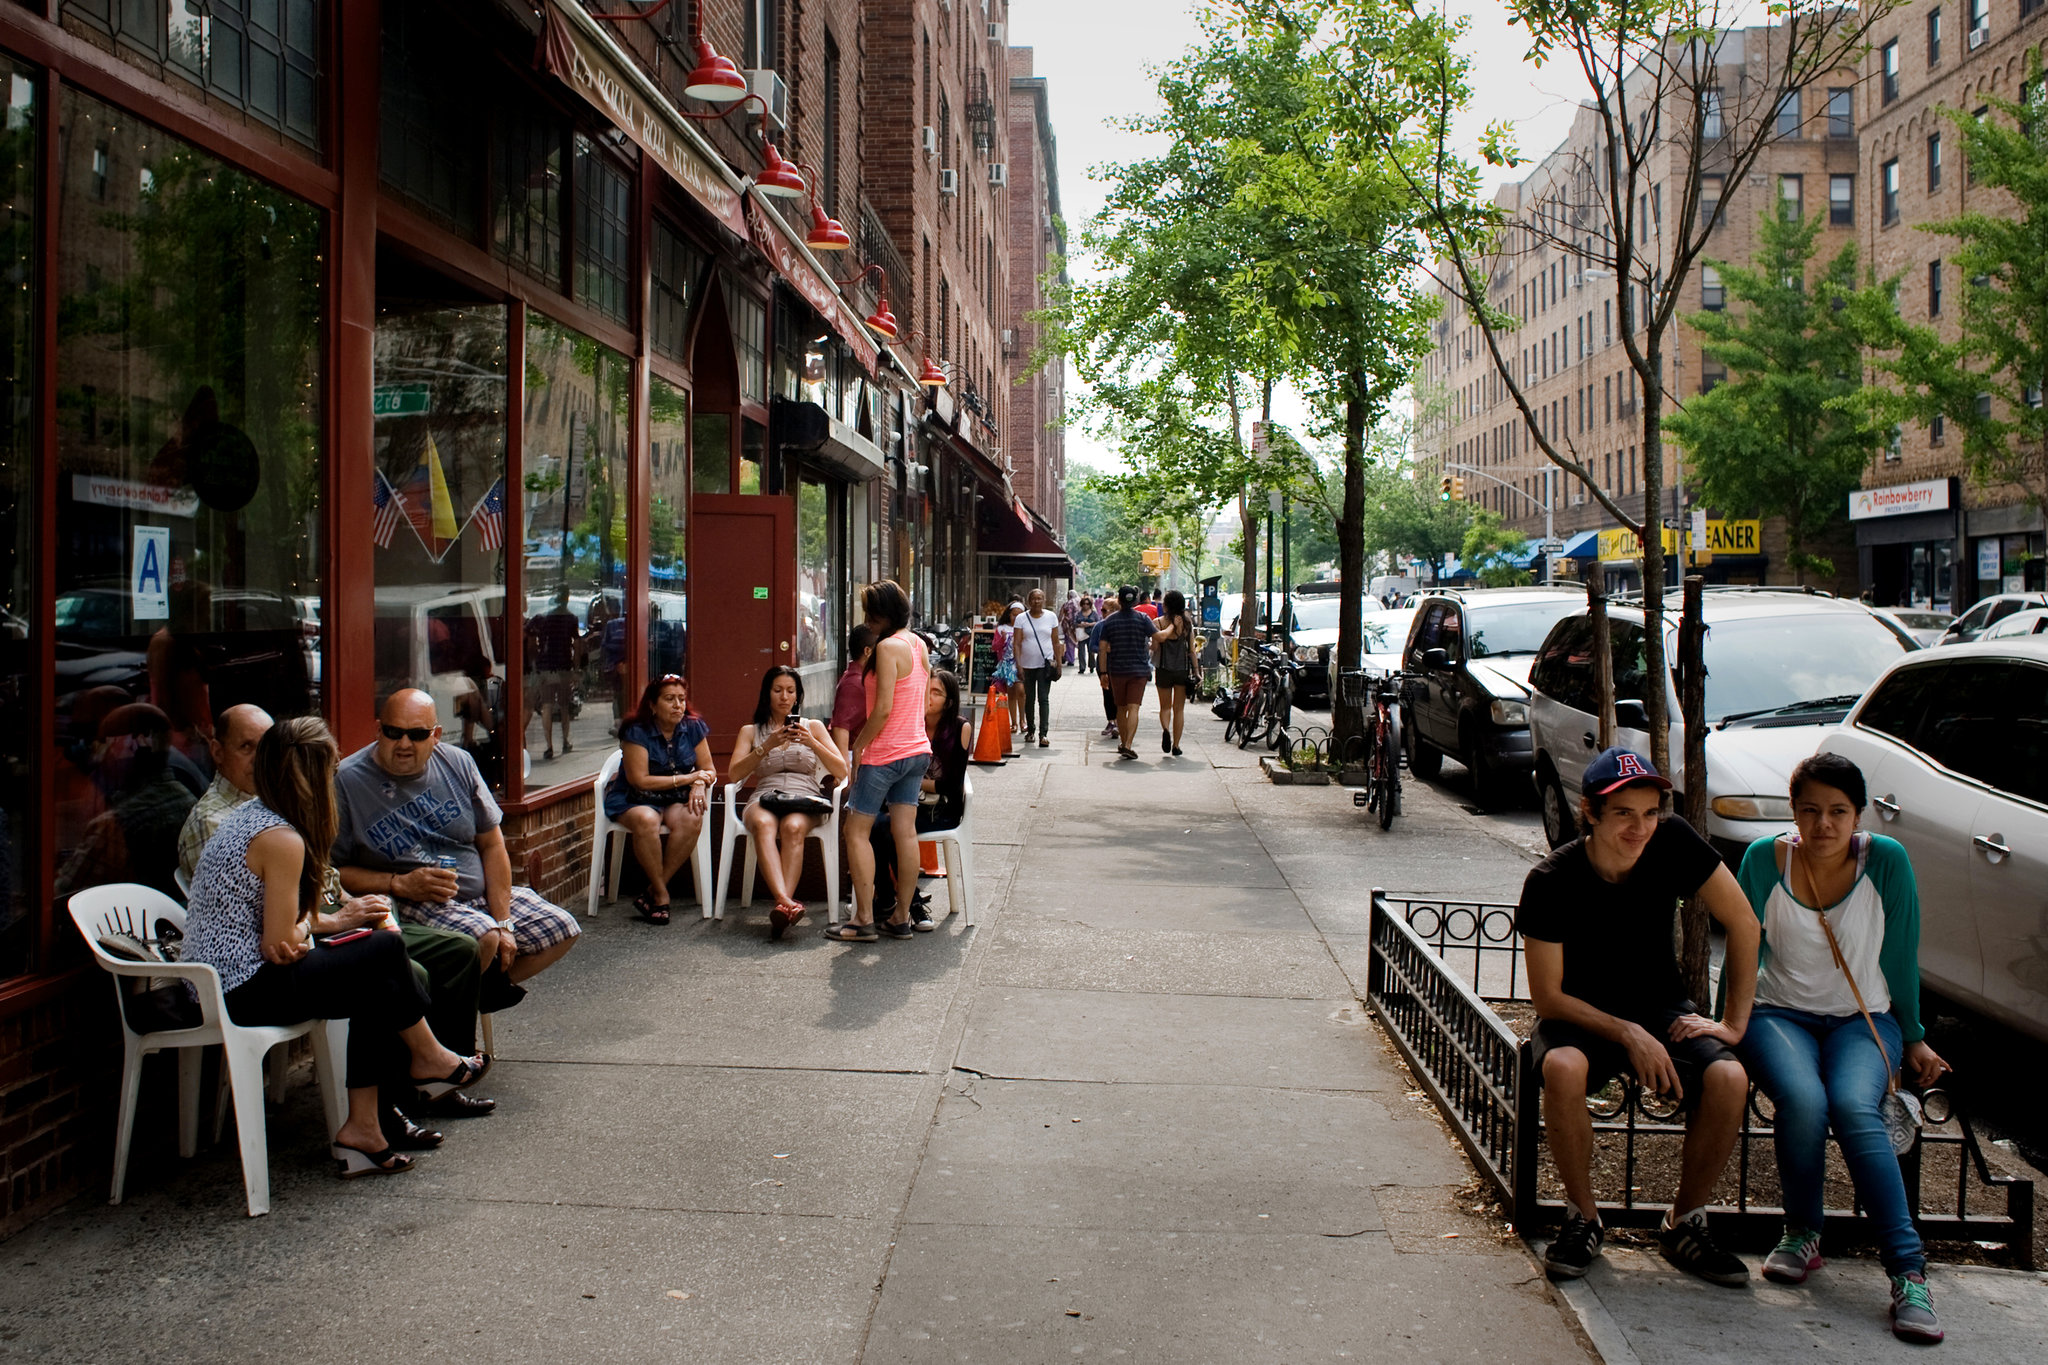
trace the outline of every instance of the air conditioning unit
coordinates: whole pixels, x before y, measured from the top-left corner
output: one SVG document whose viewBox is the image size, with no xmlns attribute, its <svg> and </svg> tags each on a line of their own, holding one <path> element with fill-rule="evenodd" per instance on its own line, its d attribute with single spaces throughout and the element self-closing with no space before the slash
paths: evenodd
<svg viewBox="0 0 2048 1365">
<path fill-rule="evenodd" d="M 1967 46 L 1970 51 L 1975 51 L 1988 41 L 1989 33 L 1988 27 L 1981 27 L 1971 31 L 1967 37 Z"/>
<path fill-rule="evenodd" d="M 921 147 L 923 152 L 928 155 L 935 154 L 938 149 L 937 130 L 931 126 L 924 126 L 921 130 Z"/>
<path fill-rule="evenodd" d="M 1016 334 L 1014 329 L 1008 328 L 1001 329 L 1001 338 L 1003 346 L 1008 347 L 1015 344 Z"/>
<path fill-rule="evenodd" d="M 1007 178 L 1006 165 L 1002 163 L 990 163 L 987 168 L 989 185 L 999 187 L 1007 185 Z"/>
<path fill-rule="evenodd" d="M 788 92 L 786 84 L 774 69 L 750 69 L 746 72 L 750 93 L 760 98 L 767 110 L 767 118 L 778 131 L 787 127 Z"/>
<path fill-rule="evenodd" d="M 951 168 L 942 168 L 939 173 L 939 192 L 941 196 L 954 196 L 958 194 L 958 171 Z"/>
<path fill-rule="evenodd" d="M 986 27 L 987 41 L 994 43 L 1000 43 L 1004 41 L 1006 28 L 1005 24 L 1000 22 L 989 22 Z"/>
</svg>

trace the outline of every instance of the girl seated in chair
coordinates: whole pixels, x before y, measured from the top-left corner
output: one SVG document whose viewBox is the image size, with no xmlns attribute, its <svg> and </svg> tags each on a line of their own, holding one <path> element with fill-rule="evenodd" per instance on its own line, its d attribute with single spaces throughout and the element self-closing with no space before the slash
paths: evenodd
<svg viewBox="0 0 2048 1365">
<path fill-rule="evenodd" d="M 750 794 L 743 821 L 755 844 L 758 868 L 774 897 L 770 935 L 778 939 L 804 916 L 804 907 L 795 894 L 802 870 L 805 842 L 816 827 L 831 816 L 832 805 L 822 789 L 825 775 L 843 783 L 849 775 L 849 763 L 821 721 L 802 718 L 803 686 L 796 668 L 776 664 L 764 674 L 753 722 L 738 733 L 729 770 L 731 779 L 748 782 Z"/>
</svg>

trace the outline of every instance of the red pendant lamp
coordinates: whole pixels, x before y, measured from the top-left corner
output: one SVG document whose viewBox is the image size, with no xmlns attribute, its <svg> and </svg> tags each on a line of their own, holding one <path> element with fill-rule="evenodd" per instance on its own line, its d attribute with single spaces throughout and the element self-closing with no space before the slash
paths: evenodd
<svg viewBox="0 0 2048 1365">
<path fill-rule="evenodd" d="M 923 358 L 920 372 L 917 378 L 918 384 L 927 388 L 936 389 L 945 387 L 948 382 L 948 378 L 942 369 L 926 354 Z"/>
<path fill-rule="evenodd" d="M 686 97 L 716 103 L 729 103 L 746 98 L 750 92 L 747 80 L 730 59 L 716 53 L 707 40 L 700 37 L 696 45 L 697 63 L 688 76 L 683 92 Z"/>
<path fill-rule="evenodd" d="M 772 142 L 763 142 L 764 163 L 762 171 L 755 179 L 755 184 L 764 194 L 784 198 L 802 197 L 808 193 L 807 186 L 795 165 L 783 159 Z"/>
<path fill-rule="evenodd" d="M 868 328 L 885 339 L 892 341 L 896 339 L 898 334 L 898 326 L 896 317 L 890 309 L 886 293 L 879 294 L 875 311 L 864 320 Z"/>
<path fill-rule="evenodd" d="M 812 251 L 842 251 L 850 249 L 852 245 L 851 237 L 839 221 L 826 215 L 815 202 L 811 206 L 812 223 L 806 237 L 806 244 Z"/>
</svg>

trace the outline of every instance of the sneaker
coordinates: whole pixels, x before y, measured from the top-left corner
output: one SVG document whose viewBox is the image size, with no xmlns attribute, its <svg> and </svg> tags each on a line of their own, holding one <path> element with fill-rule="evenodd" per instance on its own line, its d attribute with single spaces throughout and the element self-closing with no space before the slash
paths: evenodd
<svg viewBox="0 0 2048 1365">
<path fill-rule="evenodd" d="M 1604 1228 L 1602 1224 L 1571 1212 L 1562 1229 L 1545 1252 L 1545 1268 L 1549 1278 L 1555 1280 L 1576 1279 L 1585 1275 L 1593 1262 L 1601 1256 Z"/>
<path fill-rule="evenodd" d="M 912 931 L 917 932 L 933 933 L 935 926 L 930 910 L 930 897 L 923 892 L 919 892 L 912 905 L 910 912 Z"/>
<path fill-rule="evenodd" d="M 1681 1270 L 1720 1285 L 1738 1287 L 1746 1285 L 1749 1279 L 1748 1268 L 1738 1257 L 1719 1247 L 1712 1237 L 1703 1211 L 1697 1211 L 1672 1226 L 1660 1227 L 1657 1232 L 1657 1239 L 1665 1259 Z"/>
<path fill-rule="evenodd" d="M 1115 724 L 1107 722 L 1100 732 L 1100 737 L 1105 738 L 1110 738 L 1116 736 L 1117 732 Z"/>
<path fill-rule="evenodd" d="M 1803 1283 L 1812 1270 L 1822 1267 L 1826 1263 L 1820 1253 L 1820 1237 L 1818 1233 L 1795 1228 L 1788 1224 L 1779 1243 L 1764 1261 L 1762 1272 L 1766 1279 L 1776 1283 L 1794 1285 Z"/>
<path fill-rule="evenodd" d="M 1174 751 L 1174 748 L 1169 730 L 1162 729 L 1162 752 L 1170 754 Z"/>
<path fill-rule="evenodd" d="M 1940 1343 L 1946 1337 L 1933 1309 L 1923 1273 L 1914 1272 L 1891 1277 L 1891 1318 L 1893 1335 L 1901 1340 L 1918 1344 Z"/>
</svg>

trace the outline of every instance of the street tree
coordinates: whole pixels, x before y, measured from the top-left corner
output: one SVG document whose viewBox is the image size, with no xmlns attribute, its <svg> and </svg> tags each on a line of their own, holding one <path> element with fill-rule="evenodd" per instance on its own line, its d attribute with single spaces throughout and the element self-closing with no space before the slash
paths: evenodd
<svg viewBox="0 0 2048 1365">
<path fill-rule="evenodd" d="M 1460 560 L 1488 587 L 1526 586 L 1534 580 L 1524 566 L 1530 553 L 1528 538 L 1507 525 L 1499 514 L 1487 508 L 1476 508 L 1473 512 L 1460 547 Z"/>
<path fill-rule="evenodd" d="M 1831 523 L 1838 521 L 1866 466 L 1884 443 L 1886 428 L 1865 402 L 1864 327 L 1858 319 L 1889 308 L 1890 285 L 1873 282 L 1858 287 L 1858 250 L 1852 242 L 1815 272 L 1813 261 L 1825 217 L 1802 220 L 1770 212 L 1762 215 L 1758 248 L 1748 266 L 1709 261 L 1719 271 L 1728 305 L 1723 311 L 1702 311 L 1685 319 L 1699 337 L 1702 354 L 1724 365 L 1730 378 L 1664 418 L 1663 430 L 1685 448 L 1703 501 L 1723 509 L 1785 518 L 1789 563 L 1803 579 L 1806 572 L 1833 573 L 1833 563 L 1807 548 Z"/>
<path fill-rule="evenodd" d="M 1142 534 L 1142 514 L 1131 509 L 1129 496 L 1100 472 L 1086 465 L 1072 464 L 1067 467 L 1067 504 L 1065 525 L 1068 547 L 1073 555 L 1081 582 L 1093 586 L 1137 581 L 1141 571 L 1140 555 L 1145 544 Z"/>
<path fill-rule="evenodd" d="M 1963 286 L 1955 335 L 1945 340 L 1935 328 L 1905 323 L 1895 308 L 1867 306 L 1860 313 L 1879 355 L 1877 365 L 1900 385 L 1871 408 L 1886 423 L 1943 421 L 1958 427 L 1971 479 L 1980 485 L 2019 484 L 2036 500 L 2048 500 L 2048 408 L 2042 390 L 2048 379 L 2048 87 L 2036 52 L 2022 81 L 2023 103 L 1985 94 L 1983 115 L 1941 110 L 1960 132 L 1964 160 L 1973 182 L 1970 213 L 1920 225 L 1920 229 L 1956 242 L 1947 259 Z"/>
<path fill-rule="evenodd" d="M 1462 549 L 1474 510 L 1469 503 L 1439 498 L 1435 489 L 1424 485 L 1415 466 L 1397 454 L 1369 465 L 1366 505 L 1366 534 L 1371 547 L 1399 558 L 1419 559 L 1431 564 L 1435 580 L 1442 582 L 1446 558 Z"/>
</svg>

